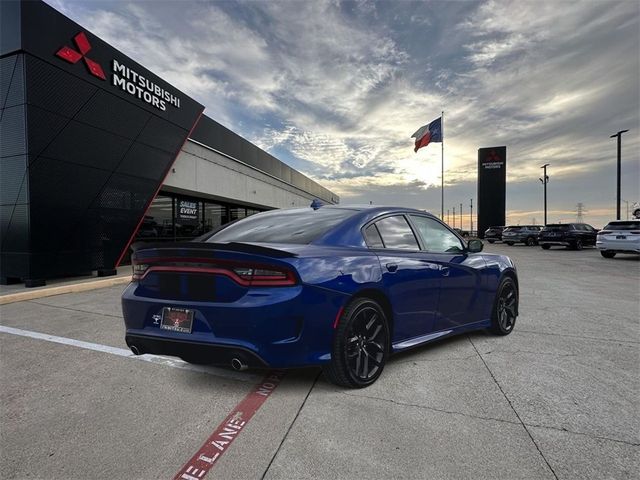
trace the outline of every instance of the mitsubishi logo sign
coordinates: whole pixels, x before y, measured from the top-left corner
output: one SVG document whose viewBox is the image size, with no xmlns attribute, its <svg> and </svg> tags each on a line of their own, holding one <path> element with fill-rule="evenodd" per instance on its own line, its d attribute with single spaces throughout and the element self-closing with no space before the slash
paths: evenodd
<svg viewBox="0 0 640 480">
<path fill-rule="evenodd" d="M 80 60 L 83 59 L 88 70 L 91 74 L 103 80 L 107 80 L 102 67 L 98 63 L 86 57 L 86 55 L 92 48 L 84 32 L 80 32 L 74 37 L 74 41 L 79 51 L 77 51 L 72 48 L 65 45 L 55 54 L 70 63 L 75 64 Z"/>
<path fill-rule="evenodd" d="M 153 80 L 126 65 L 121 61 L 113 59 L 111 63 L 112 74 L 110 83 L 124 92 L 137 98 L 162 111 L 166 111 L 168 106 L 172 106 L 178 109 L 181 107 L 181 99 L 177 96 L 168 91 Z M 74 65 L 83 59 L 89 73 L 102 80 L 107 80 L 104 70 L 100 64 L 85 55 L 93 49 L 84 32 L 80 32 L 73 39 L 77 49 L 65 45 L 56 52 L 56 56 Z"/>
</svg>

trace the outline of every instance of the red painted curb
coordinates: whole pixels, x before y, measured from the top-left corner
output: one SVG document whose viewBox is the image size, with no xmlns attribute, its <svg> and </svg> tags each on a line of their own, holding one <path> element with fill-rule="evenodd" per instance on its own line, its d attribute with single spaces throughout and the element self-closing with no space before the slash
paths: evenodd
<svg viewBox="0 0 640 480">
<path fill-rule="evenodd" d="M 201 480 L 222 456 L 271 394 L 280 383 L 285 375 L 285 371 L 271 371 L 264 378 L 232 411 L 228 416 L 216 429 L 196 453 L 180 470 L 175 476 L 173 480 Z"/>
</svg>

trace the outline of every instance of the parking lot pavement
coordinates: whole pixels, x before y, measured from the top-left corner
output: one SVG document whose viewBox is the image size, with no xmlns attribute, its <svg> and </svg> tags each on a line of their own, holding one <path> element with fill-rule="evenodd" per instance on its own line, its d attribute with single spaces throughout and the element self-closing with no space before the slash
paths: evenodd
<svg viewBox="0 0 640 480">
<path fill-rule="evenodd" d="M 219 478 L 503 478 L 636 478 L 640 467 L 639 353 L 640 349 L 640 261 L 631 257 L 602 258 L 596 250 L 573 251 L 487 244 L 486 251 L 511 254 L 520 276 L 521 307 L 514 333 L 500 338 L 482 332 L 449 339 L 392 358 L 379 382 L 364 390 L 345 390 L 327 383 L 317 368 L 289 372 L 205 478 Z M 240 373 L 155 358 L 133 357 L 125 349 L 119 300 L 120 286 L 0 306 L 0 418 L 0 478 L 87 479 L 137 478 L 144 479 L 172 478 L 260 380 L 261 372 Z"/>
</svg>

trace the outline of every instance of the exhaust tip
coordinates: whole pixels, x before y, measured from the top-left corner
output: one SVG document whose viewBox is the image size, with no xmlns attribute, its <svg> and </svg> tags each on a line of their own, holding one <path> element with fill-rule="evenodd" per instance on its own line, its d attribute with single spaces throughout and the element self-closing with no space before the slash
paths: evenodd
<svg viewBox="0 0 640 480">
<path fill-rule="evenodd" d="M 237 358 L 233 358 L 231 361 L 231 365 L 234 370 L 239 371 L 243 371 L 247 369 L 248 369 L 248 365 L 242 361 L 243 360 Z"/>
<path fill-rule="evenodd" d="M 133 354 L 136 355 L 141 355 L 141 353 L 138 348 L 134 345 L 131 345 L 130 348 Z"/>
</svg>

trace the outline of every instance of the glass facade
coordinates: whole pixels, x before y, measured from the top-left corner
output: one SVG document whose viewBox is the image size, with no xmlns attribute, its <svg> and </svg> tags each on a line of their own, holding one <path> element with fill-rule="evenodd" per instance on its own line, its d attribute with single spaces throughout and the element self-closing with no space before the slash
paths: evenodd
<svg viewBox="0 0 640 480">
<path fill-rule="evenodd" d="M 136 235 L 135 241 L 185 241 L 190 240 L 232 221 L 243 218 L 265 210 L 250 208 L 234 204 L 216 202 L 164 192 L 161 192 L 152 202 Z"/>
</svg>

